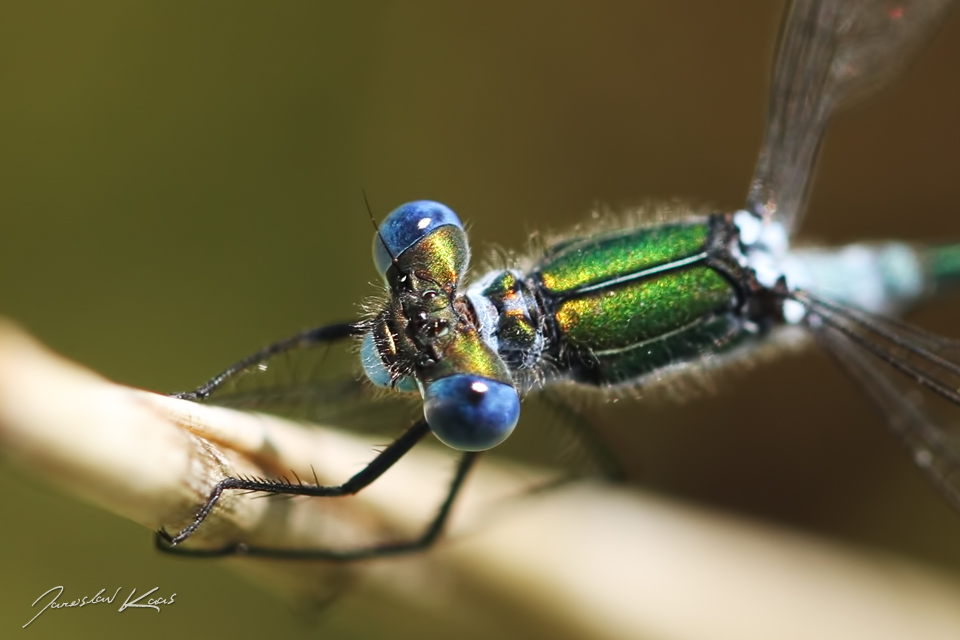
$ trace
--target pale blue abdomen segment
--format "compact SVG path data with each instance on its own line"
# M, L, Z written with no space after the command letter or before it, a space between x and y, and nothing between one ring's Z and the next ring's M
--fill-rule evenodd
M790 251L781 264L790 288L806 290L826 299L878 314L895 314L903 311L932 292L935 278L928 268L924 250L903 242L854 244L832 249L798 249ZM954 275L960 272L954 269Z

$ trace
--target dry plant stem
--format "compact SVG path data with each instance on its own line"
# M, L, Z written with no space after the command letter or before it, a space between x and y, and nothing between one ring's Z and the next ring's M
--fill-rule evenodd
M948 578L906 561L866 554L807 537L656 499L637 491L583 483L504 502L549 478L544 472L498 466L485 461L470 480L443 542L434 551L407 559L336 565L317 562L281 562L248 558L233 563L303 597L323 598L353 578L420 608L472 607L453 590L428 589L431 582L449 585L450 580L419 580L416 590L409 587L410 570L471 580L510 600L527 615L591 638L765 639L775 638L960 638L960 587ZM353 474L374 455L366 444L339 432L180 401L114 384L51 353L10 324L0 322L0 444L3 454L51 483L153 530L161 526L175 531L187 521L217 481L228 474L290 475L291 469L307 482L315 469L321 482L339 482ZM434 452L416 450L355 499L262 500L229 494L200 529L193 544L217 546L238 540L264 545L355 544L417 533L442 495L450 469L449 459Z

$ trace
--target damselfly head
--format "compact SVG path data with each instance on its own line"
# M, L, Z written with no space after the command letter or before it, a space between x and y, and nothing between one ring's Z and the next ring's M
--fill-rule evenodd
M446 206L432 201L416 201L404 205L390 213L379 228L374 239L374 261L389 290L390 297L362 339L361 358L366 375L372 383L402 391L420 390L424 401L424 416L433 433L449 447L466 451L481 451L497 445L511 433L519 417L519 397L508 368L495 350L482 339L472 307L460 291L470 255L466 234L457 215Z

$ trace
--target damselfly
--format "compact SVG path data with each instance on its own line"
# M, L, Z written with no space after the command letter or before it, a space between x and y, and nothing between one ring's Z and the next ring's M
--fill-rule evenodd
M960 245L918 246L895 241L822 249L792 249L789 240L804 212L817 153L826 125L837 111L862 101L893 80L938 27L953 4L948 1L883 1L797 0L786 13L774 71L766 136L744 209L733 213L690 213L647 224L621 224L547 244L538 255L466 280L470 251L462 224L450 208L428 200L400 206L376 229L373 259L386 287L386 298L373 305L367 319L319 327L272 345L235 364L184 398L287 412L305 411L311 418L321 404L375 408L374 387L421 399L423 415L364 469L342 485L323 486L274 480L228 478L217 485L190 525L174 535L160 532L161 549L174 550L201 525L225 490L323 497L351 495L373 482L429 433L462 453L447 496L420 538L355 550L252 548L240 542L201 555L247 554L348 560L421 550L434 542L478 453L501 444L517 426L523 397L569 384L617 396L692 371L727 366L766 345L812 336L860 384L931 482L956 507L960 508L960 446L916 389L960 406L960 343L938 338L891 318L926 297L942 292L960 275ZM280 385L243 384L292 354L340 342L358 343L364 380L350 373L318 383L307 376Z

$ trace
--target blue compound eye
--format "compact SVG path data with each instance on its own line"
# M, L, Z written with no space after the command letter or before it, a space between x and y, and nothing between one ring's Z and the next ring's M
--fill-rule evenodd
M435 380L424 389L424 414L428 424L437 438L452 448L463 451L481 451L492 448L505 440L513 430L519 418L520 400L516 390L510 385L473 375L459 374Z
M368 332L364 336L361 344L360 357L365 374L370 381L377 386L384 387L390 387L391 376L385 366L384 366L374 342L372 333Z
M360 357L364 372L369 380L378 387L390 388L392 380L390 373L384 365L374 341L372 333L368 332L364 337L361 344ZM400 392L414 392L419 390L415 380L409 376L405 376L398 381L394 387Z
M392 264L393 260L436 228L447 225L452 225L462 229L462 223L451 209L440 203L427 200L421 200L404 204L390 213L379 227L379 234L374 237L373 251L375 264L379 273L384 276Z

